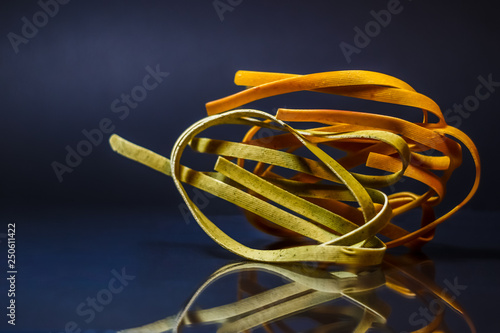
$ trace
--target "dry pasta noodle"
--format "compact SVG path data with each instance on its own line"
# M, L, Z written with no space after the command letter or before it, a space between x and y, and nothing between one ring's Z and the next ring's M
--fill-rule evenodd
M183 132L175 144L169 159L114 135L110 139L111 146L118 153L172 177L179 192L199 226L221 246L247 259L269 262L309 261L342 264L380 265L387 247L402 246L419 247L432 239L436 226L451 216L470 200L477 190L480 177L480 163L478 151L470 138L461 131L447 124L437 104L399 79L376 72L349 70L301 75L243 71L236 72L235 83L249 88L240 92L206 104L208 116L198 121ZM276 115L257 110L241 108L246 104L263 98L305 90L370 100L421 109L423 117L421 124L396 117L364 112L328 109L278 109ZM310 239L310 244L264 251L248 247L229 236L207 217L188 195L184 184L193 186L241 207L249 221L260 230L281 237ZM462 162L462 145L468 149L475 163L475 179L468 195L452 209L437 218L433 208L441 202L446 193L446 184L453 172ZM181 157L186 148L205 154L215 154L219 157L212 171L197 171L181 164ZM223 124L246 127L247 131L240 142L207 138L201 135L206 129ZM421 227L408 231L394 222L391 218L417 208L422 210ZM384 189L389 189L403 177L414 179L427 187L427 191L420 194L404 191L385 194ZM351 170L359 166L365 166L385 173L381 175L360 173ZM296 123L319 123L318 127L299 129L292 126ZM334 158L327 150L335 149L345 154L339 158ZM257 162L253 170L247 170L245 161ZM270 130L272 135L263 137L257 134L263 129ZM312 158L299 155L298 149L306 150ZM431 123L429 113L438 119ZM292 176L282 175L286 169ZM384 242L379 239L379 234L386 238Z

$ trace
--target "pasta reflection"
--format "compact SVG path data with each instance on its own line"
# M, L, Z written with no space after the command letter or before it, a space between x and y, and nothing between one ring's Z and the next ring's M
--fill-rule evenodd
M304 264L271 264L256 262L240 262L228 264L214 272L197 290L179 313L147 325L122 331L126 333L195 331L200 332L334 332L451 332L444 319L445 312L453 312L462 319L463 327L468 327L470 332L476 332L473 323L457 301L457 295L435 282L434 264L431 260L421 255L386 256L382 266L362 267L323 267ZM228 296L235 298L222 304Z

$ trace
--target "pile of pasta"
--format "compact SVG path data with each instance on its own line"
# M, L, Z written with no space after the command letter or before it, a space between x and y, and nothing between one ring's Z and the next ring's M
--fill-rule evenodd
M480 176L479 154L472 140L460 130L447 124L439 107L432 99L416 91L403 81L388 75L368 71L348 70L301 75L245 71L237 71L234 83L248 88L237 93L206 104L207 115L182 133L174 145L169 159L114 135L110 139L111 147L120 154L146 165L171 177L187 206L200 227L221 246L247 259L269 262L290 262L301 261L369 265L380 264L387 247L405 246L418 248L433 238L436 227L451 216L470 200L478 188ZM241 108L247 104L264 98L299 91L312 91L417 108L422 111L422 122L416 123L397 117L373 113L330 109L278 109L275 115L263 111ZM274 249L253 249L230 237L206 216L187 193L186 183L241 207L250 223L263 232L289 239L308 239L307 244ZM452 209L437 217L434 208L444 199L447 181L462 162L462 146L469 150L475 165L475 177L468 195ZM216 154L218 158L212 170L198 171L179 163L186 148L204 154ZM241 142L209 138L202 135L208 128L230 124L243 129ZM414 209L421 209L420 224L409 230L397 224L393 218ZM395 185L403 176L426 185L427 190L422 193L414 193L406 190L395 192ZM361 168L379 172L354 172L353 168ZM331 150L340 152L339 157Z

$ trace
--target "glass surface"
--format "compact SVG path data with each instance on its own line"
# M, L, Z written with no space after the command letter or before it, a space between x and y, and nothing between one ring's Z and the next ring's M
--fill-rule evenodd
M499 244L485 243L494 229L499 214L481 212L463 211L439 228L435 240L424 247L423 252L412 254L403 249L390 249L381 267L323 267L310 263L275 265L244 261L220 247L204 233L193 220L185 220L179 215L144 209L139 211L124 213L96 211L77 214L78 210L63 212L42 212L16 221L17 253L16 300L16 325L13 331L2 322L1 332L110 332L149 325L142 329L128 332L167 332L178 324L184 332L330 332L424 332L470 332L474 326L478 332L491 332L496 319L495 303L500 294L497 276L500 271ZM257 231L240 216L217 216L213 218L225 232L238 235L238 240L252 247L271 248L277 240ZM469 228L473 220L482 225L481 234ZM5 248L5 238L0 247Z

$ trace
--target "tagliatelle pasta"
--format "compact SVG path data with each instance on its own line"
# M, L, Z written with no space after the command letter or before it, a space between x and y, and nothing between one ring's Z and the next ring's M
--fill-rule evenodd
M176 186L190 211L203 230L221 246L247 259L270 262L314 261L331 263L372 265L381 263L386 247L402 246L419 247L432 239L436 226L448 218L467 202L476 192L480 176L480 165L478 152L472 140L459 130L447 124L437 104L429 98L417 92L406 83L388 75L365 71L342 71L301 75L239 71L236 75L235 82L250 88L206 105L208 116L193 124L177 139L169 159L113 135L110 140L111 146L119 153L172 177ZM420 108L423 114L422 123L414 123L400 118L364 112L337 110L279 109L275 116L262 111L247 109L235 109L255 100L302 90L307 90ZM274 250L253 249L231 238L206 216L187 194L186 183L241 207L252 224L261 230L282 237L306 237L312 244ZM461 142L470 152L477 168L474 184L465 199L447 213L436 218L433 208L441 202L446 194L446 183L462 160ZM204 154L214 154L219 156L213 170L197 171L181 164L181 157L186 148ZM206 138L200 135L209 128L223 124L244 127L241 142ZM391 218L416 208L422 208L421 227L408 231L394 223ZM427 186L428 190L421 194L404 191L385 194L384 190L396 184L403 177L411 178ZM367 174L351 171L359 165L379 170L379 174ZM296 123L320 123L319 127L303 129L292 127ZM326 152L332 149L345 153L341 158L335 158ZM246 161L258 162L253 170L248 170ZM265 129L273 134L263 137L256 134ZM429 112L437 117L437 122L429 122ZM305 149L309 158L297 153ZM386 242L382 242L376 235L384 235Z

